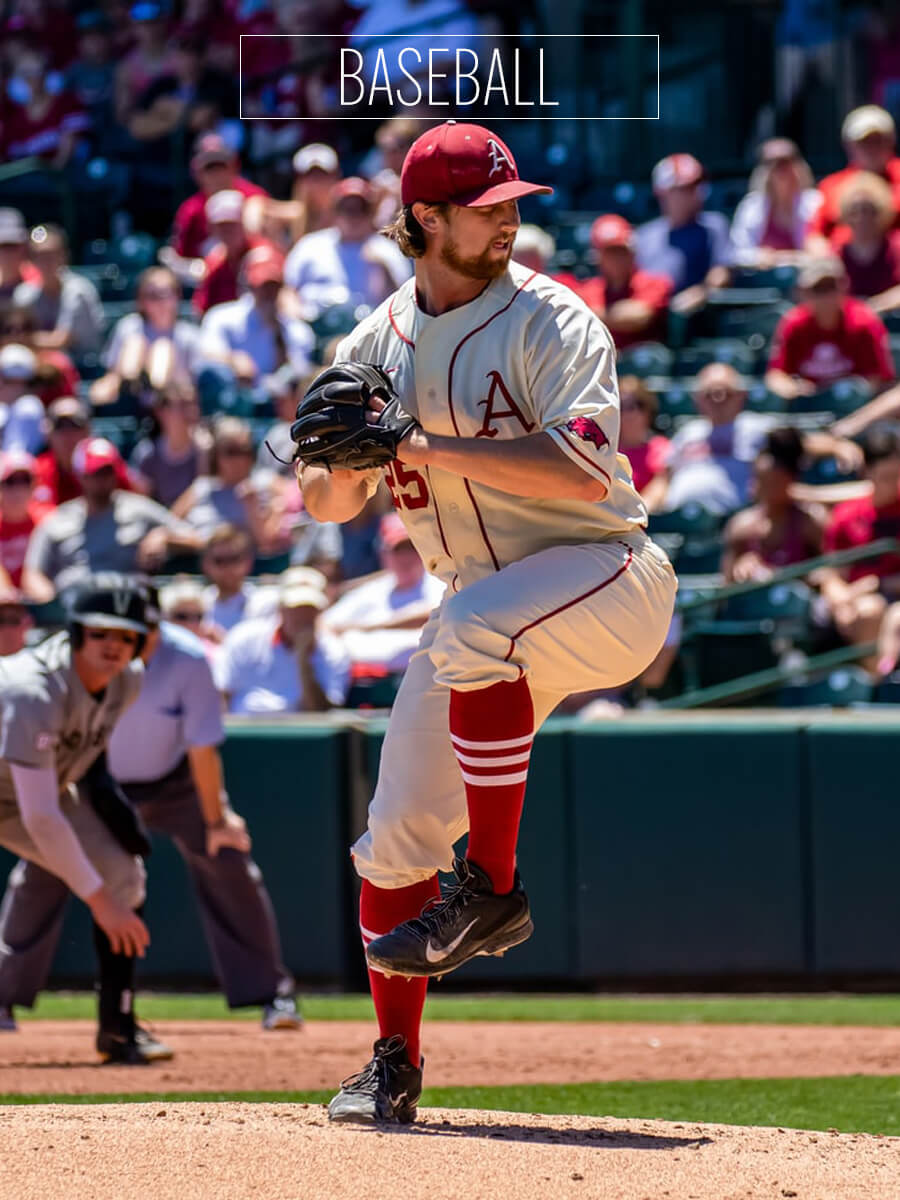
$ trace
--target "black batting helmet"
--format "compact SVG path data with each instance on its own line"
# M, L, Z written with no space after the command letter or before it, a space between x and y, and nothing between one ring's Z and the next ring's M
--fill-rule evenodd
M68 624L73 647L78 649L83 641L83 630L87 627L131 630L139 634L136 655L141 650L148 631L146 591L131 577L113 572L102 572L94 575L76 590L69 603Z

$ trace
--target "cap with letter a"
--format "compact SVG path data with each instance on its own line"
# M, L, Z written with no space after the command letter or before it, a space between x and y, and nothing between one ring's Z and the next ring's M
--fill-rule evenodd
M401 202L406 205L419 201L434 203L449 202L462 207L488 206L532 194L552 194L553 188L521 180L512 153L503 141L489 130L479 125L449 121L421 135L410 147L401 170Z

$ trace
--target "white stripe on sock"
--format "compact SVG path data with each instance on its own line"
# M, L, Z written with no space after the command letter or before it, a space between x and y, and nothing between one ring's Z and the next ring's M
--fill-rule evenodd
M462 776L465 782L487 787L503 786L508 784L526 782L528 775L527 770L516 774L491 775L481 776L468 774L465 770L461 770Z
M518 738L490 741L473 741L460 738L451 732L451 739L455 747L470 750L496 750L511 749L531 744L534 737L534 732Z
M381 935L371 931L360 925L360 932L364 943L367 944Z
M509 766L521 763L528 763L530 756L530 748L523 753L519 752L509 755L494 756L481 758L465 755L456 750L456 756L459 762L472 766Z

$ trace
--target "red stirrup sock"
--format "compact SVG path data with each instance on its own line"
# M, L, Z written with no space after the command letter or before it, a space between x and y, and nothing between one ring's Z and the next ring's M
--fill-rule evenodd
M399 976L387 977L370 969L368 975L380 1036L384 1038L399 1034L406 1038L408 1058L418 1068L420 1059L420 1029L428 982L426 978L407 979ZM417 916L428 900L440 894L437 874L426 880L400 889L382 889L363 879L360 900L360 927L364 945L405 921Z
M451 739L465 785L469 820L468 857L489 874L497 894L509 893L514 885L516 847L526 785L528 765L534 733L534 712L528 682L523 678L513 682L502 682L474 691L451 690L449 713Z

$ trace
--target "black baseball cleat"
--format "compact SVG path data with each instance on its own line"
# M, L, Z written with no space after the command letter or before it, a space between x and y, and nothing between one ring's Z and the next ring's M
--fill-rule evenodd
M105 1064L144 1065L169 1060L174 1057L172 1049L159 1040L153 1034L136 1025L134 1029L129 1035L100 1029L97 1036L96 1047Z
M418 1102L422 1091L422 1069L424 1058L416 1068L409 1062L406 1051L406 1039L399 1035L375 1041L373 1057L362 1071L343 1080L339 1091L330 1102L328 1108L329 1120L337 1122L384 1123L408 1124L415 1120Z
M507 894L495 894L489 876L472 861L455 858L453 868L458 880L447 892L425 905L419 917L402 923L386 934L373 940L367 947L366 956L370 968L387 975L439 977L478 956L493 955L501 956L506 950L527 940L533 931L528 901L517 871L512 891Z

